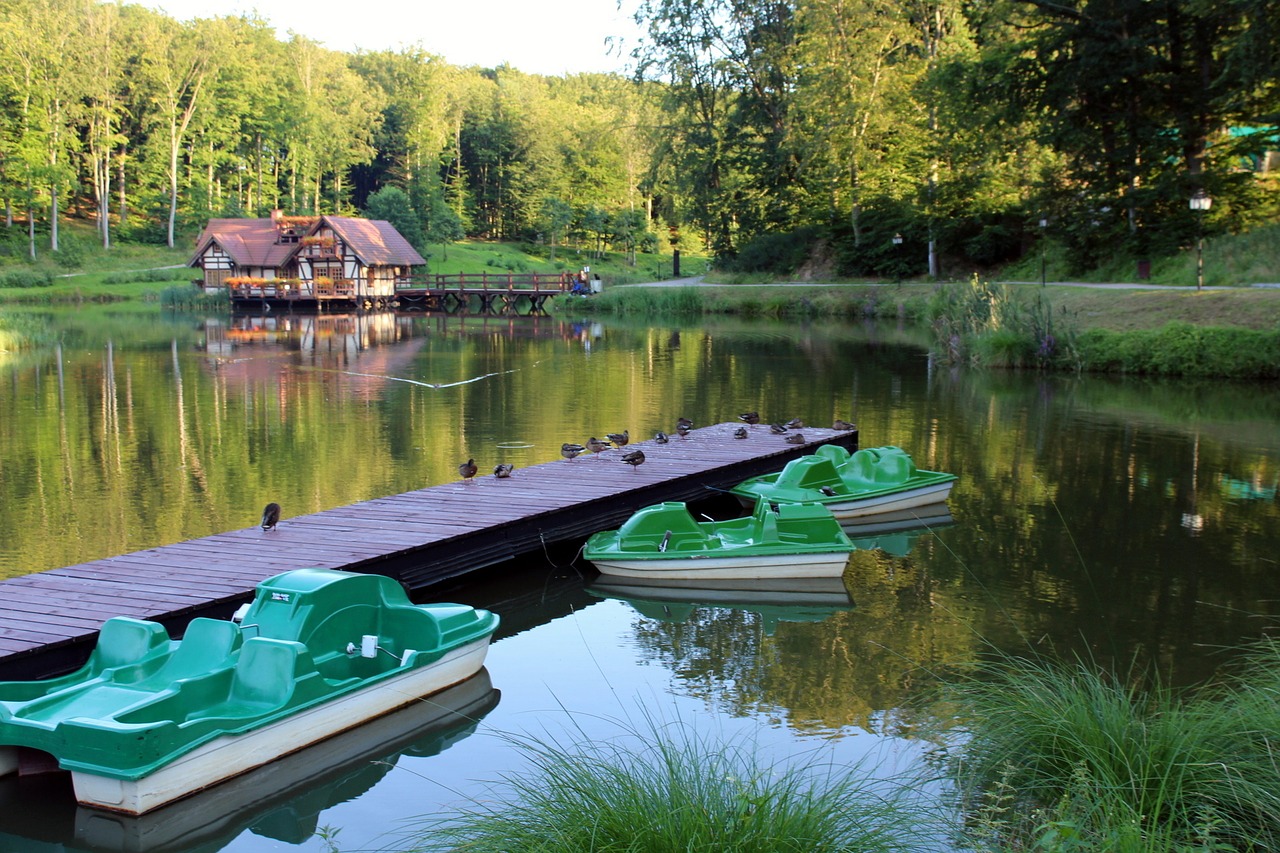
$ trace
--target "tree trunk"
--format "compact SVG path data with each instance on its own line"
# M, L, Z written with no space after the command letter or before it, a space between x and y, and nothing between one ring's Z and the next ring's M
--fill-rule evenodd
M122 227L127 223L128 217L128 211L125 176L125 153L123 149L118 161L118 192L119 196L118 207L120 222Z

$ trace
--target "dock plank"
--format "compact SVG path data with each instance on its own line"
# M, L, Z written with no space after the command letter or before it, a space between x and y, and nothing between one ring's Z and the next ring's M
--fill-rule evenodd
M251 527L0 581L0 678L33 677L67 670L85 658L104 619L125 614L159 621L179 629L193 616L223 613L237 601L247 600L260 580L294 568L321 567L388 574L416 590L449 581L557 543L579 540L598 530L618 525L639 507L666 500L691 501L710 497L747 477L781 468L786 462L829 442L856 449L857 433L805 428L806 445L790 445L763 426L752 428L746 441L732 438L737 423L707 425L661 446L651 439L570 460L561 459L516 469L510 478L499 479L483 473L468 483L460 480L284 519L274 531ZM622 463L623 453L642 448L647 461L637 468Z

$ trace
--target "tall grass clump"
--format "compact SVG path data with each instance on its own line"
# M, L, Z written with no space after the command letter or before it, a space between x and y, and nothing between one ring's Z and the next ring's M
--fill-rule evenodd
M147 297L148 301L157 301L166 308L174 310L209 310L224 309L229 306L229 298L226 292L209 294L188 284L180 284L171 286Z
M49 328L48 323L34 317L20 314L0 315L0 353L18 351L54 342L57 336Z
M506 778L492 799L455 818L425 827L412 851L453 850L475 853L609 851L779 853L918 851L931 849L940 832L935 815L901 786L889 788L850 767L763 764L750 744L714 742L681 724L665 724L645 733L630 732L620 741L591 741L569 746L542 739L516 739L516 745L530 760L532 769Z
M1006 286L982 281L975 275L967 284L938 286L924 310L936 343L935 355L952 364L967 363L985 367L1050 369L1079 369L1080 361L1072 325L1064 314L1056 317L1047 298L1038 290L1033 298L1018 297Z
M1280 659L1273 654L1269 679L1270 701L1245 705L1240 696L1266 696L1266 690L1239 687L1225 693L1179 696L1153 680L1120 680L1082 662L1072 666L1008 659L955 686L953 697L964 721L966 737L952 763L966 821L966 833L980 850L1097 850L1145 852L1274 850L1280 841L1280 774L1271 742L1280 720L1275 688L1280 686Z
M607 288L599 295L587 297L561 296L555 299L556 310L575 310L586 309L594 312L644 316L657 315L699 315L704 313L706 305L703 294L695 287L624 287L620 288Z

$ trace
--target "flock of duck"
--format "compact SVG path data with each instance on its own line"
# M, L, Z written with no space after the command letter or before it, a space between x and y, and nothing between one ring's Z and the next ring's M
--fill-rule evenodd
M630 441L629 428L620 433L609 433L602 439L592 435L584 444L566 442L561 445L561 456L568 461L572 461L585 452L595 455L609 449L626 447ZM786 443L800 445L805 443L804 434L795 431L804 427L803 421L797 417L782 423L772 423L769 427L771 434L783 436ZM748 426L760 425L761 419L757 410L739 414L737 418L745 424L734 430L733 437L740 440L749 438ZM272 501L264 509L260 525L264 531L274 530L280 518L281 506ZM458 474L464 482L472 481L479 474L479 467L473 457L458 465ZM636 470L646 459L644 452L638 448L625 452L619 460ZM674 432L682 439L686 439L695 424L690 418L679 417ZM510 478L515 466L507 463L498 463L493 470L493 477L500 479ZM856 429L855 424L836 418L832 429L844 431ZM666 444L671 438L666 432L658 431L653 438L657 444Z

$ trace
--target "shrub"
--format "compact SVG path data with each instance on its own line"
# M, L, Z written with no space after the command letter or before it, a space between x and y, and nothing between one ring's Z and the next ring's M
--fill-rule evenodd
M1079 336L1080 353L1087 369L1091 371L1174 376L1209 376L1251 380L1280 378L1280 330L1265 331L1228 328L1200 327L1181 322L1174 322L1155 330L1137 330L1123 333L1105 330L1092 330Z
M118 272L105 275L102 280L103 284L109 285L142 282L159 282L189 280L199 276L199 271L186 267L179 268L165 268Z
M24 269L15 269L0 273L0 287L22 288L45 287L54 285L54 275L46 270Z

